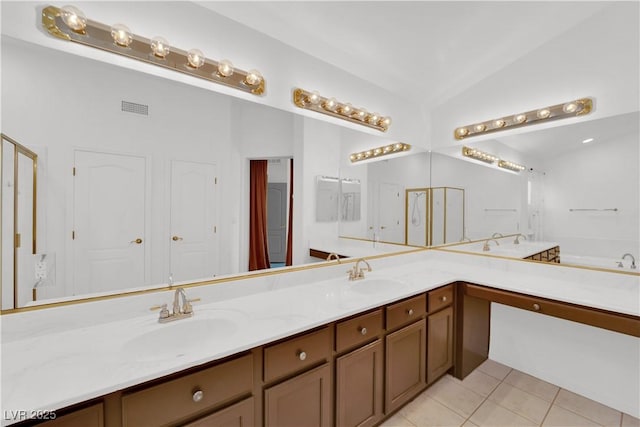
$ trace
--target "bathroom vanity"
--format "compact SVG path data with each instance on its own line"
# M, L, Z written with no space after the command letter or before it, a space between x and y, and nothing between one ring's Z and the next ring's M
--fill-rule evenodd
M27 409L57 416L55 420L43 420L47 426L236 425L370 426L380 423L447 372L463 379L488 357L492 346L500 347L492 330L501 328L491 314L496 303L525 313L599 331L638 349L640 333L639 276L621 276L588 270L566 269L559 274L543 264L491 259L436 251L423 251L368 260L373 268L363 280L349 281L344 272L350 261L308 267L281 274L269 274L186 289L188 295L203 300L194 305L194 317L160 325L155 312L113 322L92 319L84 328L63 326L69 313L61 314L46 336L18 339L13 316L20 316L33 327L42 327L42 310L6 316L3 334L3 409ZM173 296L166 292L66 307L71 311L113 309L119 314L139 305ZM629 364L619 367L629 377L639 368ZM634 414L628 403L619 402L618 409ZM566 349L554 345L554 351L571 353L571 342ZM615 353L607 363L620 364ZM3 419L5 425L20 421Z

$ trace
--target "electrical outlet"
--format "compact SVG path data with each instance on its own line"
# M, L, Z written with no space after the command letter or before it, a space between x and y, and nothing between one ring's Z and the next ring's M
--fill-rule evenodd
M38 279L46 279L47 277L47 265L46 261L37 261L35 265L35 278Z

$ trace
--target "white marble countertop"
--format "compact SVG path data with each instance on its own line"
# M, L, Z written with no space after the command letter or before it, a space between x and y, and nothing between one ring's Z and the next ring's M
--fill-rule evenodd
M8 322L3 323L1 407L5 410L54 410L237 353L370 309L456 281L461 280L627 314L640 315L640 277L543 265L436 251L435 250L371 260L372 270L363 281L348 282L345 272L352 264L334 264L330 267L289 273L272 277L298 275L301 284L267 288L253 285L254 290L223 297L225 287L212 286L186 289L190 297L201 295L202 301L194 305L195 317L159 325L156 314L143 307L140 316L111 321L88 322L85 327L75 318L75 326L50 327L50 331L19 338L5 330ZM111 309L118 299L96 302L91 312ZM22 323L35 316L45 319L40 311L23 314ZM263 277L242 280L246 286L252 281L275 280ZM74 316L67 307L56 316ZM169 299L170 293L164 292L161 297ZM317 281L309 280L314 276L324 278ZM3 426L13 421L3 420Z
M366 240L344 237L332 239L322 239L310 242L310 248L328 253L333 253L344 256L354 258L359 258L385 254L412 251L418 248L404 245Z

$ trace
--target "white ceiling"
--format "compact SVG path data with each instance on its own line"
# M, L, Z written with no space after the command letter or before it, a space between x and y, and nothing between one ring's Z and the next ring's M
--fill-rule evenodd
M462 91L605 8L610 2L493 1L287 1L283 2L265 1L249 2L241 1L219 2L199 1L200 5L245 25L406 98L411 99L426 109Z

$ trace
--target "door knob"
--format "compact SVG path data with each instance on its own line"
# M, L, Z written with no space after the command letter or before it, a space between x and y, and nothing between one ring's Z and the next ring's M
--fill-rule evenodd
M183 238L175 235L172 238L173 241L178 241L183 240Z
M133 243L140 244L144 241L140 238L138 238L136 239L131 241L130 243Z

